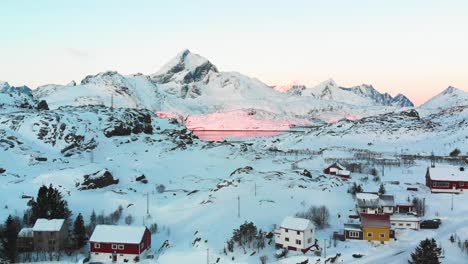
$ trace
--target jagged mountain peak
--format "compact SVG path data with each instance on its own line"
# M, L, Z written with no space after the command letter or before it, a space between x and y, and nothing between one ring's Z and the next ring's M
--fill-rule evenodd
M205 76L212 72L218 72L218 69L207 59L197 54L193 53L186 49L178 54L171 60L167 63L156 73L151 76L156 82L163 83L167 83L173 81L180 83L188 83L195 82L203 80Z
M441 94L452 94L458 92L463 92L463 91L453 86L450 86L444 90Z
M82 85L93 83L96 83L104 81L108 82L111 81L115 81L119 82L119 79L121 82L124 78L124 76L120 74L116 71L104 71L106 72L101 72L97 74L93 75L89 75L84 78L81 82L81 86Z

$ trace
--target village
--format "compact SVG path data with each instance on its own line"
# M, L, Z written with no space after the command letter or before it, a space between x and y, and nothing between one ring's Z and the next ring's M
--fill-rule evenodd
M344 243L348 245L354 241L366 241L371 244L387 244L398 243L401 230L411 230L419 232L437 229L443 225L442 216L437 218L427 218L426 213L427 206L424 199L396 196L386 191L383 182L378 190L367 189L353 180L353 171L337 160L322 170L322 175L348 186L348 197L354 200L355 208L349 208L349 215L338 213L338 218L347 219L340 229L326 235L327 239L323 240L323 232L317 237L317 232L327 226L330 216L329 208L318 207L303 213L294 215L285 215L282 221L277 223L271 231L256 230L251 238L241 237L249 232L247 227L256 227L252 224L241 225L238 239L234 235L224 250L227 256L239 245L244 246L253 242L260 252L262 248L274 247L276 261L287 260L292 256L294 261L285 263L343 263L343 253L326 253L331 250L331 244ZM90 226L85 226L83 219L71 225L71 219L63 218L37 218L32 226L23 228L17 232L17 252L24 262L35 261L56 261L73 258L79 263L135 263L139 262L158 263L159 256L171 246L169 240L156 244L151 240L158 236L157 227L138 225L126 218L124 226L117 221L98 219L91 217ZM425 181L425 186L408 187L408 192L417 192L419 188L427 188L433 196L440 193L461 195L468 190L468 172L461 165L437 164L432 158L424 176L420 175ZM355 251L351 257L357 260L366 256L365 252ZM260 256L260 263L270 263L272 257ZM120 219L121 208L114 212ZM223 263L218 257L216 263ZM317 262L308 262L313 258ZM307 256L302 261L300 256ZM443 251L439 256L444 257ZM234 257L230 260L235 263Z

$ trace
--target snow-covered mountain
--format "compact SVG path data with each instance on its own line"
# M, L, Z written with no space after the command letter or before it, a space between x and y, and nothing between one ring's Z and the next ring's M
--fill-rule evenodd
M66 85L48 85L40 87L33 92L36 98L47 101L51 109L69 105L102 105L119 107L144 108L174 116L179 116L180 121L186 119L196 127L203 128L209 118L203 121L203 116L214 114L218 117L222 117L222 113L231 113L236 112L250 115L263 114L252 118L256 120L266 117L273 117L273 120L285 120L278 125L278 129L293 124L314 124L319 119L329 122L343 118L355 118L394 111L404 107L411 107L412 103L404 96L393 97L378 92L371 86L361 86L350 88L339 87L334 81L330 80L312 88L297 85L287 93L277 91L259 80L234 72L222 72L209 60L188 50L184 50L155 73L148 76L141 74L124 76L114 71L110 71L88 76L78 85L74 83ZM231 126L227 118L216 118L218 124L209 126L219 128ZM253 126L243 127L239 124L239 129L246 129ZM201 121L195 125L195 120Z
M12 87L6 82L0 82L0 113L13 112L28 109L38 109L38 101L33 97L32 90L26 86L16 87Z
M425 103L419 107L425 110L430 110L445 109L457 106L464 106L468 105L468 92L466 92L457 88L450 86L439 94L435 96Z
M397 96L393 97L387 93L380 93L371 85L364 84L348 88L338 86L334 80L330 79L316 86L308 88L309 87L298 85L293 86L286 92L293 95L311 96L315 98L347 103L354 105L365 105L384 106L407 107L414 107L414 104L405 96L399 93Z

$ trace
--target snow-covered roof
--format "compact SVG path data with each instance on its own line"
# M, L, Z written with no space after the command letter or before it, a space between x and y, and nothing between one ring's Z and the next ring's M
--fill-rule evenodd
M395 206L394 196L392 195L380 195L379 197L380 201L381 202L379 202L381 206L385 206L386 207L391 206L391 207Z
M348 223L344 224L344 229L346 230L361 231L362 231L360 224L351 223Z
M453 166L449 167L448 166L446 167L430 167L429 169L429 173L431 180L442 181L468 181L468 168L464 168L462 172L461 167L457 167Z
M23 238L29 237L33 237L33 228L22 228L18 234L18 237L25 237Z
M376 194L372 193L356 193L356 198L360 200L378 200L379 198L380 197Z
M128 226L106 225L97 225L95 228L93 233L90 239L91 242L112 243L117 243L138 244L140 243L145 233L146 227L142 226Z
M361 222L363 227L367 227L384 228L390 228L390 217L389 215L369 214L361 214Z
M48 219L40 218L38 219L37 219L34 226L33 227L33 231L37 232L38 231L60 231L64 223L64 219Z
M422 220L418 217L413 215L399 214L393 214L395 215L391 215L390 218L391 221L406 221L415 222L419 222Z
M315 226L307 219L299 218L287 216L288 217L285 217L280 226L282 228L300 231L304 231L305 230L310 226Z
M350 171L346 170L338 170L337 173L337 175L348 176L350 175Z

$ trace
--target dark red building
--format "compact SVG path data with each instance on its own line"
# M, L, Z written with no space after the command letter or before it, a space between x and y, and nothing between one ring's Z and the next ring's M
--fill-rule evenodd
M346 170L346 167L345 167L337 162L336 162L329 166L330 167L325 168L323 172L326 174L335 175L345 179L349 179L350 177L350 171Z
M97 262L134 262L146 257L151 248L151 232L145 227L125 226L103 225L97 225L90 239L90 244L91 260Z
M456 167L428 167L426 174L426 186L430 188L432 193L463 193L468 187L468 171L463 167Z

